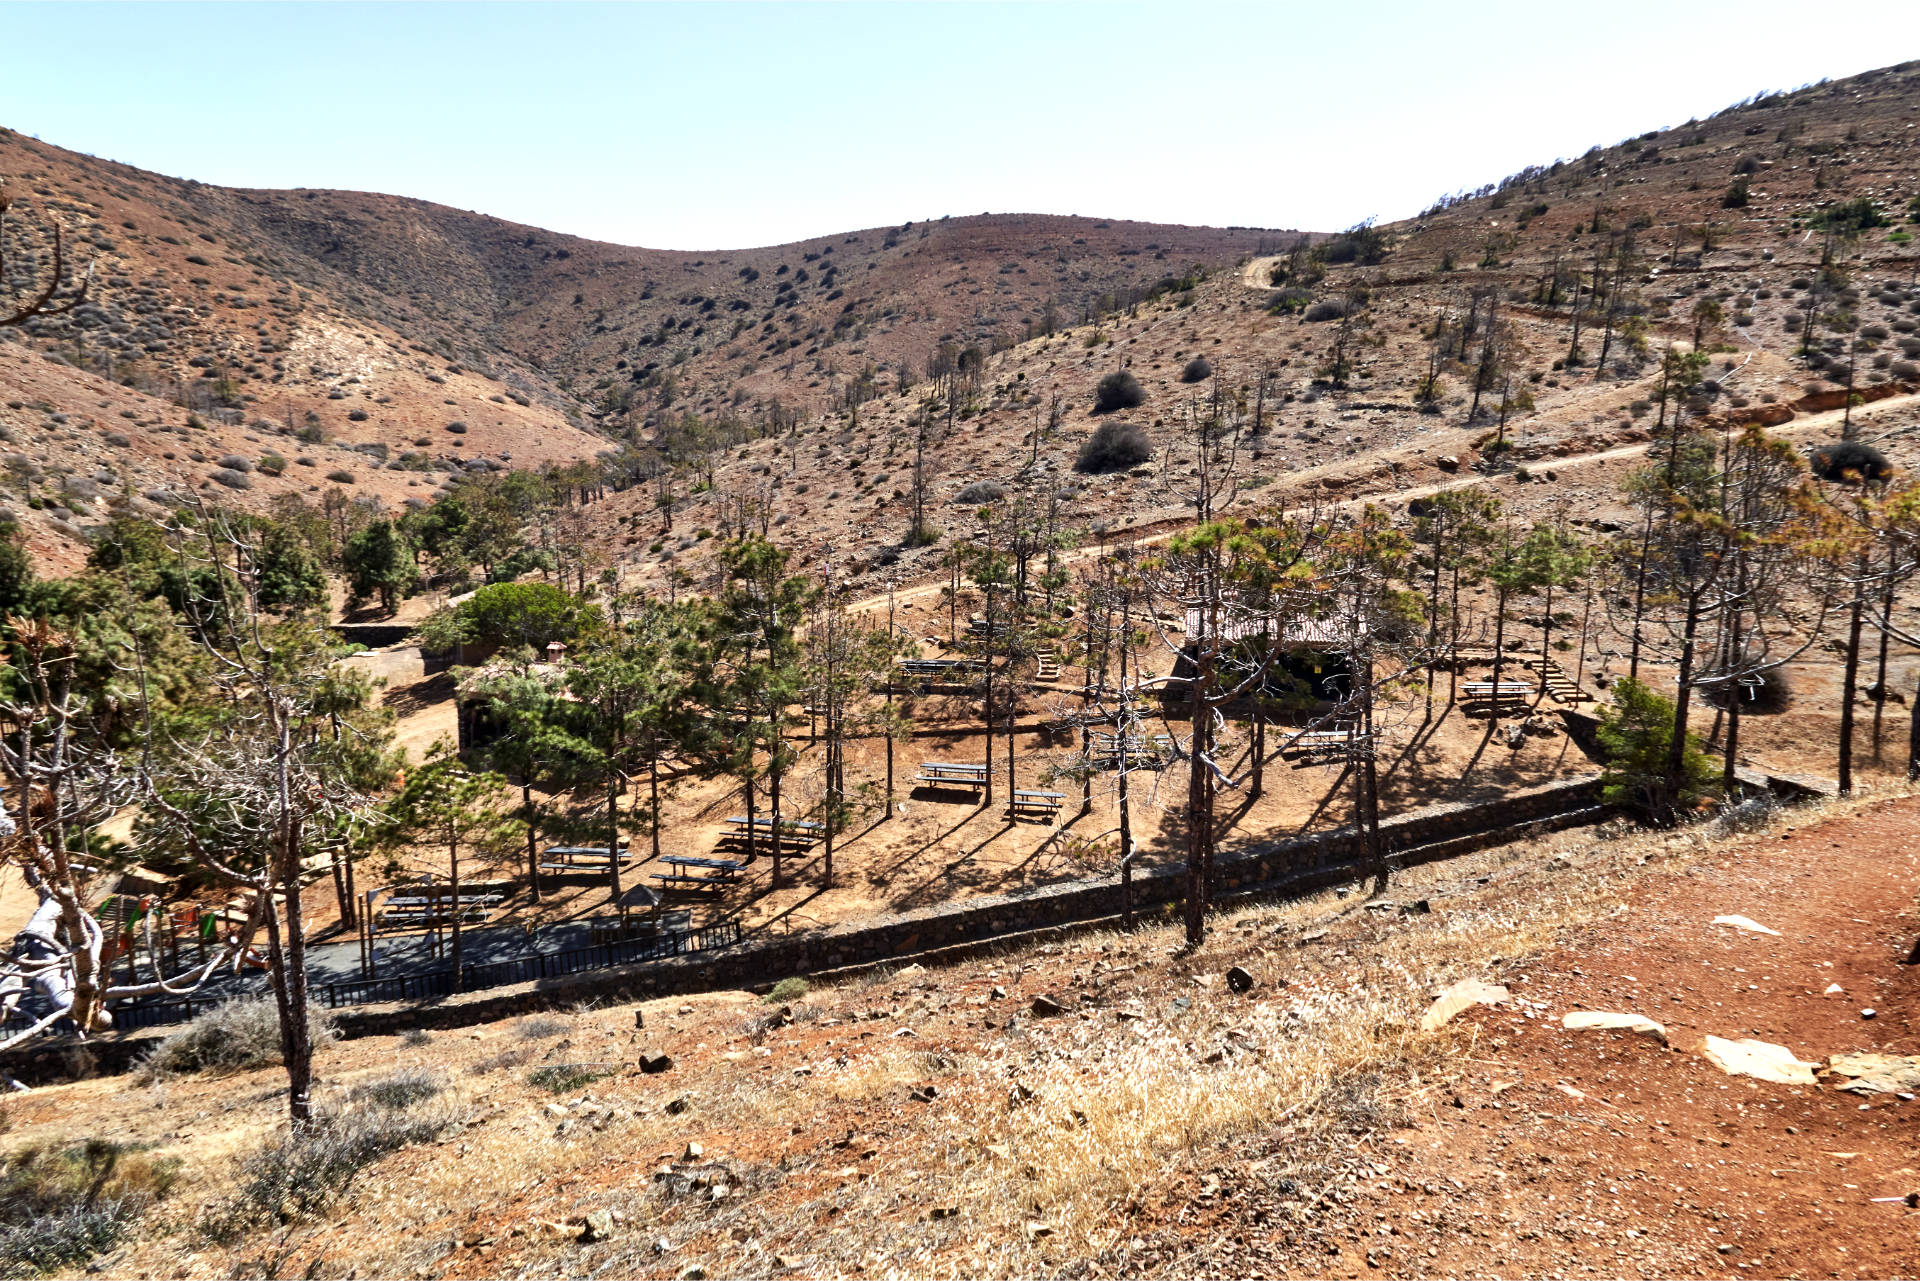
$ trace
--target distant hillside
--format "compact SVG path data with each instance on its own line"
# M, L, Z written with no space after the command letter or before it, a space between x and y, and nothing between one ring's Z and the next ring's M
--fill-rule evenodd
M7 223L12 285L21 289L45 263L55 221L95 274L87 304L71 315L40 320L0 340L0 427L10 432L17 486L11 510L31 528L39 555L56 568L84 555L83 529L105 512L100 494L136 508L193 489L247 505L286 491L313 495L336 484L387 503L428 496L452 469L582 461L646 432L649 418L668 408L752 419L820 410L842 396L847 382L905 365L920 371L942 342L1002 347L1049 323L1067 325L1173 277L1289 243L1294 235L1022 215L983 216L854 232L797 244L706 255L610 246L400 197L333 191L240 191L152 174L0 130L0 172L16 202ZM254 463L241 490L221 459Z

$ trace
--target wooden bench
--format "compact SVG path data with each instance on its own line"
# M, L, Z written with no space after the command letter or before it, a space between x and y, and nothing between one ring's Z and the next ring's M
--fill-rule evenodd
M1063 793L1026 790L1015 790L1009 804L1008 815L1014 818L1054 818L1061 812Z
M606 871L611 860L607 847L578 847L550 846L544 852L539 866L542 871L573 872L585 870ZM631 849L619 850L618 861L623 868L632 861Z
M1524 701L1536 692L1535 686L1528 682L1501 681L1497 689L1492 681L1465 682L1462 687L1463 693L1468 701L1485 702L1499 701L1503 703Z
M737 880L747 865L736 861L687 856L667 856L661 860L674 869L698 868L706 871L718 879Z
M987 767L983 764L975 764L940 762L921 762L919 774L914 782L936 788L962 787L977 790L985 786L987 781Z
M736 883L733 879L716 876L701 876L679 873L658 872L650 874L652 878L662 883L662 889L698 891L707 890L717 891Z

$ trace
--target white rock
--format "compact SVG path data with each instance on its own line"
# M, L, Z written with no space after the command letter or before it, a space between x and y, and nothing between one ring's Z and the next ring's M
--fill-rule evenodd
M1443 991L1421 1019L1420 1027L1423 1032L1431 1032L1451 1021L1458 1013L1477 1005L1498 1005L1510 999L1510 991L1504 986L1487 984L1477 979L1461 979Z
M1779 932L1760 924L1746 916L1738 915L1724 915L1713 918L1713 924L1730 926L1748 932L1775 936L1779 936Z
M1572 1030L1615 1030L1628 1031L1647 1036L1663 1044L1667 1043L1667 1033L1663 1025L1642 1015L1630 1013L1616 1013L1593 1011L1579 1011L1566 1014L1562 1021L1563 1027Z
M1793 1084L1814 1084L1817 1063L1801 1061L1786 1047L1753 1039L1734 1041L1708 1035L1700 1046L1703 1056L1730 1075L1745 1075L1770 1082Z

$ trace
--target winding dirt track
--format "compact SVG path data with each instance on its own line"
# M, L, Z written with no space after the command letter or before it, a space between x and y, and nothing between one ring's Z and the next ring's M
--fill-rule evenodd
M1062 554L1062 560L1072 563L1104 555L1116 544L1142 545L1162 542L1192 524L1191 518L1179 509L1164 508L1125 529L1111 531L1109 542L1083 546ZM1404 502L1489 482L1488 476L1470 475L1432 483L1371 491L1325 503L1324 510L1339 511L1387 501ZM1638 442L1589 453L1541 460L1558 473L1646 456L1652 442ZM1803 415L1769 430L1774 435L1791 438L1839 426L1846 411L1838 409ZM1853 410L1854 422L1867 427L1888 413L1920 407L1920 392L1890 397ZM943 578L902 585L893 594L897 604L937 595L945 583ZM1292 472L1292 488L1313 483L1353 465L1351 461ZM853 611L885 609L889 596L881 594L853 603ZM1404 452L1391 450L1372 455L1373 462L1394 460ZM1457 434L1462 443L1470 437L1464 426ZM1425 448L1436 447L1430 440Z

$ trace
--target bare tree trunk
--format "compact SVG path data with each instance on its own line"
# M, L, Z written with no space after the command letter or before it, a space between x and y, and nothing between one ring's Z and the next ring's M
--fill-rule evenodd
M1696 590L1688 595L1686 617L1681 640L1672 736L1669 744L1663 798L1664 813L1659 816L1662 822L1671 822L1677 816L1685 779L1685 763L1696 641L1700 612L1700 593Z
M530 894L533 902L538 903L542 898L542 889L540 876L536 814L530 782L522 780L523 808L527 831L527 850Z
M1854 708L1857 686L1860 644L1863 622L1864 602L1862 593L1857 589L1849 608L1849 629L1845 657L1839 731L1837 779L1839 793L1846 796L1853 791L1852 744L1855 719ZM1865 560L1863 556L1861 567L1864 578Z
M1888 698L1887 681L1887 669L1889 653L1889 632L1894 595L1891 561L1888 574L1883 590L1881 604L1872 729L1872 749L1875 762L1880 762L1882 755L1882 734L1884 709Z

